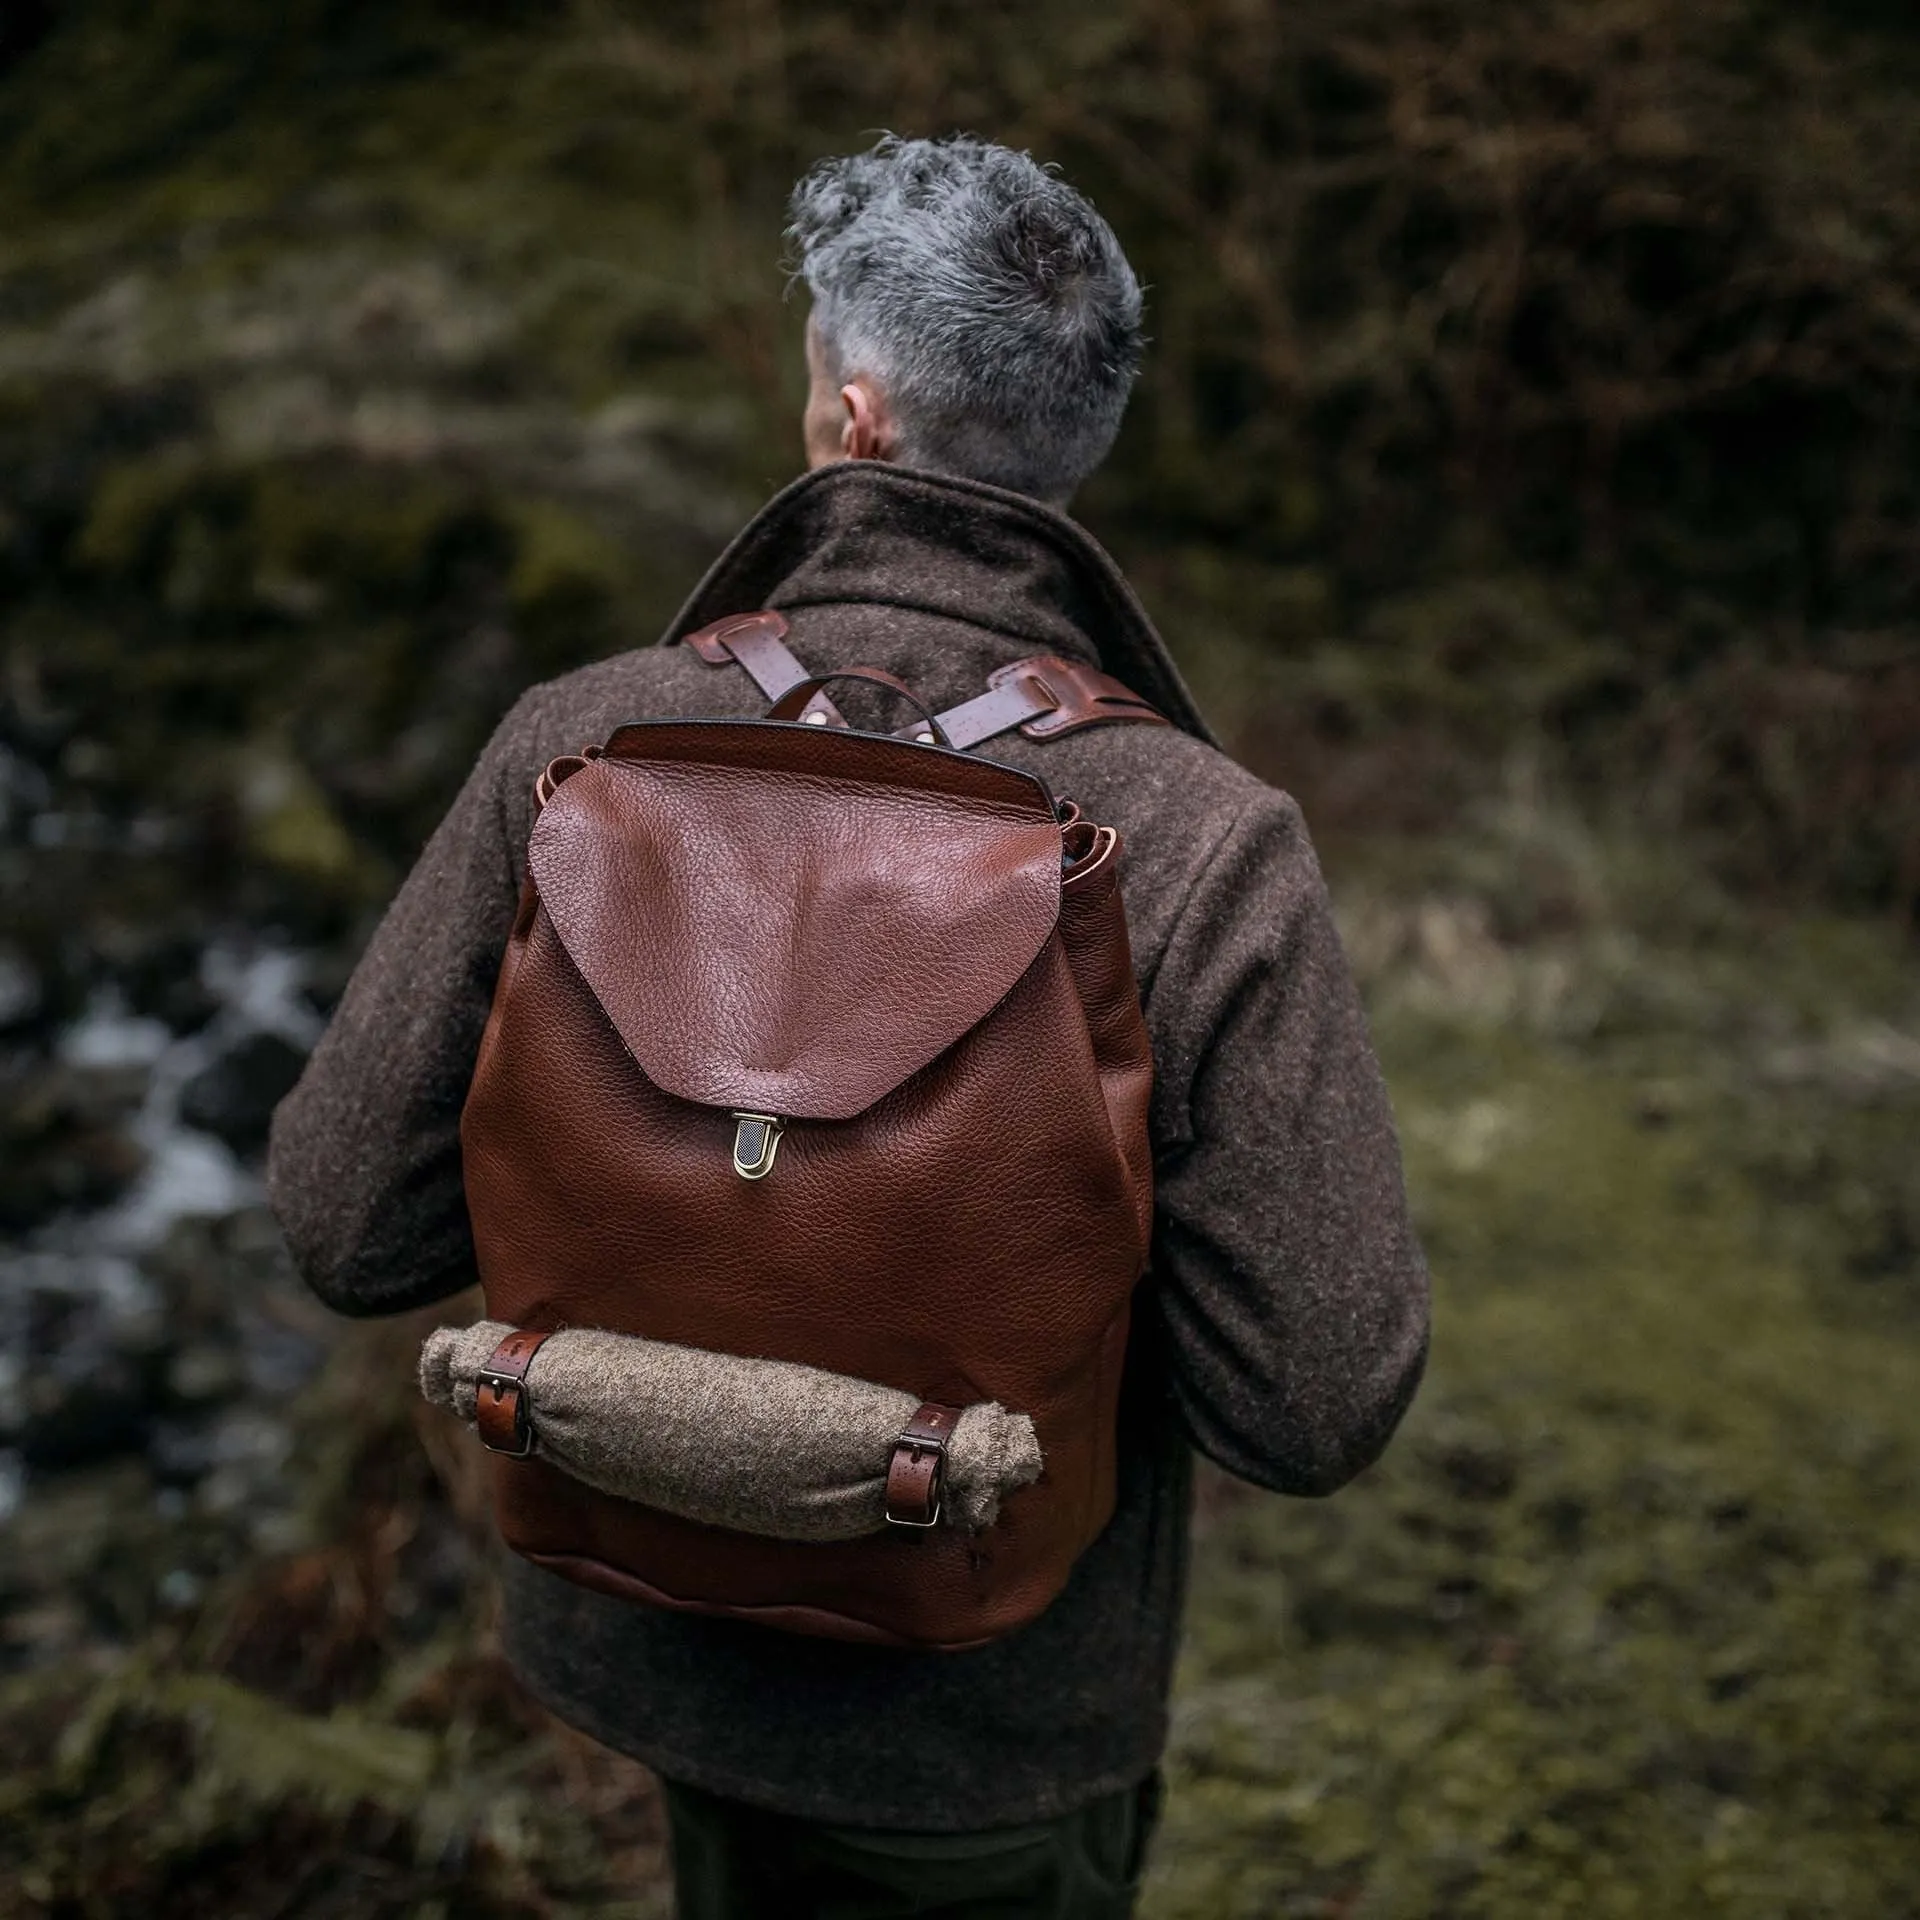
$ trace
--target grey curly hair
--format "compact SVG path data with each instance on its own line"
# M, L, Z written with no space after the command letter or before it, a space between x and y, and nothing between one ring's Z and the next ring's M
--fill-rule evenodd
M792 271L812 293L814 323L831 378L867 373L882 386L895 418L900 462L992 483L1050 501L1064 502L1109 452L1138 369L1142 347L1140 286L1111 229L1084 197L1029 155L968 136L912 141L888 135L868 152L821 161L792 190L787 233Z

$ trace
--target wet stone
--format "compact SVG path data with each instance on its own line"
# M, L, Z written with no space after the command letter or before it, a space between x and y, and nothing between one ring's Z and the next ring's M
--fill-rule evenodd
M135 997L134 1003L138 1009L159 1019L174 1033L184 1035L196 1033L205 1027L220 1010L219 1000L196 972L182 974L155 984L150 990Z
M247 1384L242 1358L230 1347L208 1343L189 1347L176 1354L167 1368L166 1383L169 1396L177 1403L195 1404L217 1402L235 1397Z
M136 927L115 928L117 938L99 943L114 981L135 1014L157 1019L176 1035L199 1032L220 1011L220 1000L204 977L200 959L208 938L204 927L148 932Z
M0 1259L0 1364L9 1390L0 1397L0 1443L16 1451L28 1469L72 1467L138 1449L164 1396L168 1341L157 1295L129 1263L115 1256L30 1253Z
M186 1125L214 1134L237 1153L253 1153L265 1147L272 1110L292 1088L304 1064L304 1054L289 1042L271 1033L256 1033L242 1040L189 1081L181 1092L179 1115Z
M0 1055L0 1231L22 1231L63 1212L105 1205L118 1196L140 1172L147 1157L128 1129L145 1090L146 1075L137 1069L77 1067L23 1050Z
M40 1013L44 1004L44 993L39 975L19 952L10 946L0 946L0 1031L11 1030L31 1024Z

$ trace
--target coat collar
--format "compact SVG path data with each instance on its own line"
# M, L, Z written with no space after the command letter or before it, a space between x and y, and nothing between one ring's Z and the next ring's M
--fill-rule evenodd
M855 603L891 606L967 621L1045 651L1088 659L1115 675L1182 729L1204 740L1213 739L1163 642L1115 562L1074 520L1032 499L986 484L880 462L849 460L808 472L775 496L720 555L667 631L668 644L726 615L762 608Z

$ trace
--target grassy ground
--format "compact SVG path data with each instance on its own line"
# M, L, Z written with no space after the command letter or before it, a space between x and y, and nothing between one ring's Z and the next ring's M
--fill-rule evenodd
M1437 1284L1433 1373L1384 1466L1329 1506L1301 1509L1216 1485L1204 1521L1174 1745L1172 1811L1147 1911L1162 1916L1895 1915L1920 1908L1920 1778L1910 1731L1920 1539L1907 1493L1920 1459L1910 1382L1920 1302L1885 1262L1915 1221L1913 985L1897 951L1855 928L1740 924L1680 951L1612 924L1516 951L1494 945L1470 893L1410 900L1356 886L1348 901L1357 952L1400 951L1376 979L1376 1016ZM1880 992L1836 996L1837 978Z

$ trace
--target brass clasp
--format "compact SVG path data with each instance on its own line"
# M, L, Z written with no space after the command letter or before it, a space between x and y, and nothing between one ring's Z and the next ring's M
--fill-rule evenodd
M733 1166L738 1176L748 1180L761 1180L772 1170L785 1123L776 1115L736 1112L732 1115L737 1123L733 1151Z

